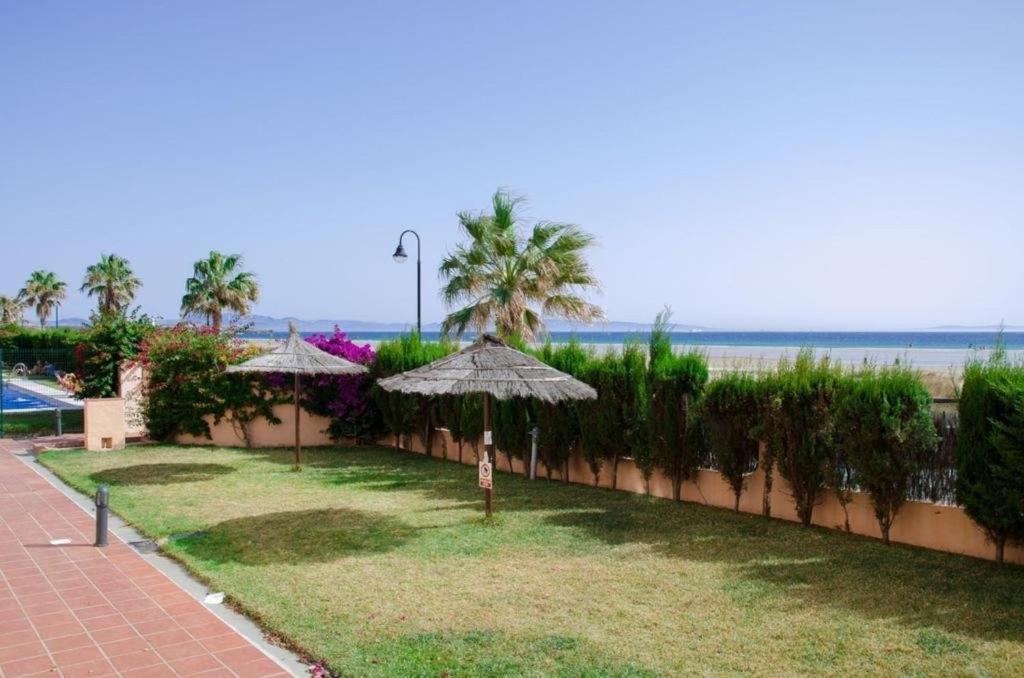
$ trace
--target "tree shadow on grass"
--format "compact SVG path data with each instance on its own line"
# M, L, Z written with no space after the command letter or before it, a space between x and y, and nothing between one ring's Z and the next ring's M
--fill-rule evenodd
M219 523L196 535L175 539L174 544L196 558L216 562L235 562L247 565L258 565L282 563L329 562L343 557L390 550L403 544L415 535L415 528L393 518L370 512L341 508L281 512L242 517Z
M935 629L985 640L1005 640L1024 643L1024 618L1019 611L1024 605L1024 567L1000 567L985 561L901 545L886 546L873 539L748 515L738 515L720 509L639 498L632 506L613 501L604 508L589 507L553 513L545 519L548 523L573 529L611 545L641 543L666 556L694 561L725 563L728 578L721 591L740 605L792 606L795 601L804 609L847 611L872 619L891 619L926 634Z
M94 473L89 476L95 483L121 486L132 485L161 485L205 481L236 471L233 467L212 463L152 463L113 468Z
M562 539L571 545L574 539L597 540L611 546L641 544L666 557L726 565L723 594L745 605L757 598L787 606L795 602L808 609L847 611L872 619L894 619L904 626L927 634L936 629L979 639L1024 642L1024 567L995 565L986 561L902 545L887 546L873 539L694 504L543 480L533 481L500 471L495 478L495 511L508 520L539 512L544 523L571 531ZM441 510L451 510L452 503L470 509L483 506L474 468L400 452L392 465L380 451L365 455L365 466L378 482L398 472L402 489L447 502Z
M540 511L543 523L570 531L560 539L571 547L574 539L596 540L611 546L641 544L666 557L725 565L722 594L742 605L763 603L858 614L870 619L890 619L922 633L949 633L987 640L1024 641L1024 567L999 566L980 560L901 545L885 546L876 540L693 504L543 480L533 481L500 471L495 476L495 511L510 523ZM383 448L358 448L312 454L326 484L415 493L447 504L436 510L483 507L474 467Z

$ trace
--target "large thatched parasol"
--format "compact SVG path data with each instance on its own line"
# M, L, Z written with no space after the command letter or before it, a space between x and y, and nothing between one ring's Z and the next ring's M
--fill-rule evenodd
M567 400L595 399L598 395L592 387L535 359L511 347L492 335L484 334L469 347L460 352L415 369L380 380L377 385L386 390L427 396L483 393L485 464L492 458L493 442L491 427L490 399L532 398L551 403ZM487 515L491 515L491 488L485 487L485 507Z
M294 323L290 323L289 334L284 344L267 353L258 356L240 364L227 367L227 372L238 373L285 373L294 375L295 425L295 470L301 470L300 415L300 375L320 375L324 374L345 375L365 374L369 371L366 367L322 351L301 338Z

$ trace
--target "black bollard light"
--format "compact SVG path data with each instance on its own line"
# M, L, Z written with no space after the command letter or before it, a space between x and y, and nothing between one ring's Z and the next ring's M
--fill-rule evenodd
M95 546L99 547L103 547L108 545L107 537L108 523L109 488L105 485L100 485L97 490L95 495L96 517L96 537Z

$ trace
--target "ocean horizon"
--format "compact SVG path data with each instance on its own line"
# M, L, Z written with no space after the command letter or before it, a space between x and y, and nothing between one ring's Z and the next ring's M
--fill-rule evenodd
M1006 350L1024 350L1024 332L959 331L702 331L671 332L671 343L676 346L716 347L848 349L939 349L963 351L991 351L1001 341ZM631 341L647 342L650 333L646 331L621 332L613 331L552 331L545 336L553 343L566 343L574 339L584 344L605 345L618 345ZM353 341L377 342L395 338L404 334L399 331L357 331L345 333ZM241 336L252 339L278 339L286 336L287 332L266 330L245 332ZM430 342L441 338L440 332L427 331L422 334ZM326 334L330 332L301 332L304 337ZM475 333L465 333L462 341L470 341L475 337Z

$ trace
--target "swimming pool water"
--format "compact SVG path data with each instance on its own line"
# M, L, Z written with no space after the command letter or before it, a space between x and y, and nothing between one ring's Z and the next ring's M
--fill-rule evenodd
M30 393L21 390L4 383L3 389L2 400L3 410L8 411L46 409L52 409L54 405Z

